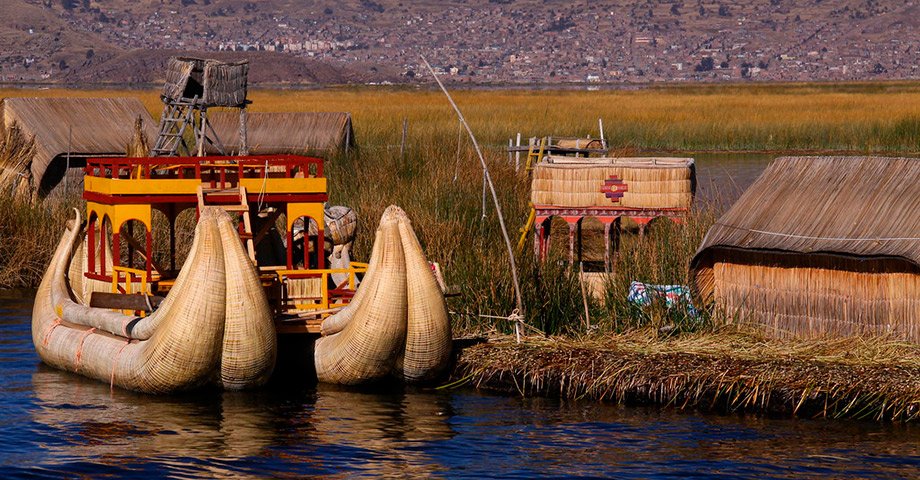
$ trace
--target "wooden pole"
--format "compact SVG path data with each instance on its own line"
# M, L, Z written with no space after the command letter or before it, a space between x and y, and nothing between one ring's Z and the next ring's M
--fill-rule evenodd
M248 144L247 110L244 104L240 110L240 155L245 156L249 155Z
M70 168L71 159L72 141L72 125L68 125L68 143L66 159L66 164L64 176L64 189L65 197L69 192L69 182L68 175Z
M515 172L519 171L520 163L520 152L519 150L515 152ZM519 147L521 146L521 134L522 133L518 132L516 138L516 146Z
M579 278L582 296L585 316L585 322L586 332L590 327L590 316L585 286L584 281L584 276L583 263L579 261Z
M508 259L511 271L518 312L523 317L525 311L518 276L516 261L514 257L514 248L512 244L506 228L500 203L485 160L477 141L471 129L462 114L462 113L447 90L426 59L423 56L421 59L433 77L455 111L470 137L483 169L485 178L490 188L498 219L506 246L508 255Z
M608 147L606 142L602 118L598 119L599 124L600 138L602 142L602 147L604 148Z

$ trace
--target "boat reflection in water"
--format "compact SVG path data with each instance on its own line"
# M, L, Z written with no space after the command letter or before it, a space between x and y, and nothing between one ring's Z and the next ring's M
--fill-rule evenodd
M455 435L448 422L451 415L448 395L403 391L368 393L321 385L294 392L271 389L261 392L204 392L198 395L152 397L116 389L88 379L39 365L32 378L35 400L32 418L44 436L53 439L43 446L42 471L72 475L84 473L123 473L164 469L178 475L229 477L246 473L263 475L288 470L304 473L350 472L373 475L398 475L427 474L446 470L422 449L403 448L409 443L448 440Z

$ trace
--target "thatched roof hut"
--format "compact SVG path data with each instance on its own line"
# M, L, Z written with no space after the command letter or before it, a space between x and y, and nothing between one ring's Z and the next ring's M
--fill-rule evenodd
M604 207L641 208L689 208L692 202L696 182L694 162L691 158L638 157L634 158L582 158L559 156L548 156L534 167L533 172L531 200L535 206L552 206L574 208Z
M66 157L69 150L72 168L80 167L88 156L124 155L127 147L133 138L136 118L141 117L148 141L156 137L155 124L149 113L138 99L132 98L27 98L4 98L0 104L3 129L9 128L15 123L25 136L35 139L35 153L30 166L33 183L41 192L49 192L66 174Z
M166 78L162 95L167 99L173 101L187 101L197 97L198 101L207 106L220 107L243 107L246 102L248 83L248 60L233 62L224 62L216 60L187 57L173 57L168 60Z
M247 142L250 154L308 154L312 152L340 150L354 145L354 134L349 113L329 112L289 112L287 113L247 113ZM234 112L209 112L209 120L226 151L240 151L240 127L238 114ZM209 153L217 153L216 148L210 147Z
M708 233L691 264L691 281L697 297L704 302L713 302L727 313L768 326L775 334L814 337L866 334L888 334L920 342L920 163L920 159L867 157L786 157L776 159Z

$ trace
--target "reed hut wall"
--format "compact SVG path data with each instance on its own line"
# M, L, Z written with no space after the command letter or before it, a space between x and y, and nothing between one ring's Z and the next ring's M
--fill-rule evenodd
M38 98L17 97L3 99L0 103L4 128L8 128L15 123L28 138L35 138L35 152L30 168L34 185L48 191L64 176L66 157L70 151L71 167L79 166L79 162L93 156L124 155L128 145L134 136L134 127L137 117L142 119L145 134L149 142L156 137L156 126L151 116L138 99L130 98ZM44 178L50 170L54 174Z
M761 324L777 336L815 338L860 335L888 335L920 343L920 182L920 159L871 157L785 157L775 160L730 209L712 226L691 263L691 284L698 302L714 305L736 319Z
M689 208L693 199L696 181L694 161L689 158L581 158L556 156L549 156L533 168L531 198L533 205L578 208L605 207L644 208Z
M350 115L346 113L332 112L290 112L286 113L247 113L247 141L250 154L308 154L312 152L335 151L354 146L355 142ZM239 116L236 112L216 111L209 113L209 119L220 141L228 151L238 152L240 148L240 133ZM209 146L209 153L217 153L216 148Z

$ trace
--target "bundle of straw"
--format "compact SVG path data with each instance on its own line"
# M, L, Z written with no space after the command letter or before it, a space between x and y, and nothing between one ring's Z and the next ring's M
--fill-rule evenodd
M316 342L314 358L318 379L323 382L353 385L394 376L408 382L422 382L438 376L448 365L451 346L450 324L443 295L405 213L397 207L391 206L385 210L378 228L367 272L361 285L348 307L325 320L322 325L323 337Z
M146 318L135 318L105 309L87 307L72 288L80 282L69 282L66 273L73 272L72 265L83 260L75 257L75 253L85 255L82 246L84 229L79 226L79 212L75 221L69 224L36 295L32 324L33 342L42 360L47 364L129 389L149 393L167 393L212 383L216 378L224 388L244 388L265 384L273 368L276 354L276 338L271 313L257 274L241 244L228 214L217 208L203 208L192 248L171 293L156 312Z
M7 128L0 129L0 192L12 194L14 198L27 198L30 194L30 166L35 153L35 143L34 138L27 138L15 122Z

